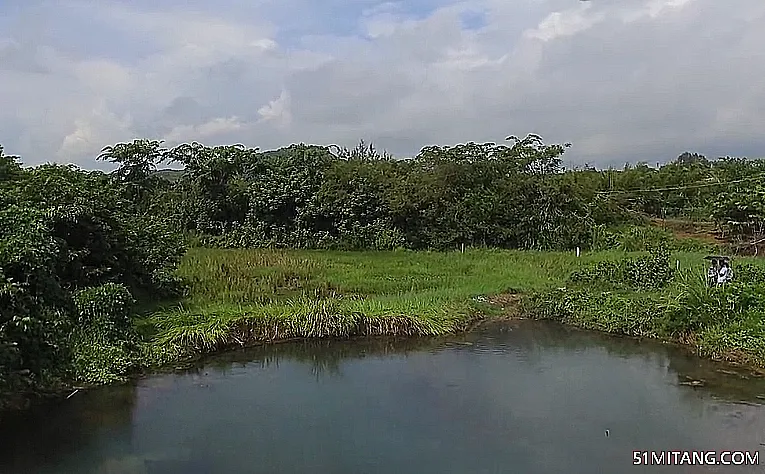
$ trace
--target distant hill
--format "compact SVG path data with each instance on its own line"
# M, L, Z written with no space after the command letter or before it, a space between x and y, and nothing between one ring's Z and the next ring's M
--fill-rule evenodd
M164 169L155 171L155 175L166 180L171 182L175 182L180 179L180 178L185 172L185 170L169 169Z

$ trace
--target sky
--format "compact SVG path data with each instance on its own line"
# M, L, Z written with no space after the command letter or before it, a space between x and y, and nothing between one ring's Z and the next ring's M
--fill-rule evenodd
M213 145L238 143L267 150L300 142L354 146L361 138L399 157L414 156L423 146L479 142L503 142L507 136L537 133L548 143L572 143L565 156L566 165L618 166L628 162L667 162L686 150L714 156L765 157L765 0L411 0L403 3L368 0L171 0L88 1L0 0L0 145L29 165L47 162L72 163L91 170L105 165L94 160L102 147L139 138L161 139L169 146L192 141Z

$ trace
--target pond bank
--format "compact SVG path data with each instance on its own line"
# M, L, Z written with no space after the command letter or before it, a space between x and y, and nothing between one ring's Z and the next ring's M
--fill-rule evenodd
M528 295L523 302L523 312L526 317L542 320L551 320L579 328L639 339L652 339L685 347L698 356L743 367L755 373L765 374L765 323L761 307L747 308L738 300L730 301L740 289L725 289L716 294L710 291L708 297L720 305L690 305L679 302L678 294L603 292L560 288L556 290ZM711 306L723 306L723 311L716 311ZM725 309L725 302L732 307ZM690 313L689 321L684 319ZM735 308L737 304L744 308Z
M232 250L193 248L185 255L177 274L188 283L188 292L183 299L132 317L138 342L109 360L109 354L92 358L80 377L70 381L58 394L67 397L76 388L126 381L135 376L175 367L214 352L287 340L384 336L437 336L468 331L485 322L519 318L550 319L569 325L619 335L685 343L702 355L719 360L733 360L765 368L764 332L755 308L759 297L755 287L705 294L686 281L692 274L703 271L703 253L674 253L671 259L683 268L667 288L632 291L602 289L595 285L565 289L572 274L587 266L610 261L612 265L638 253L615 252L540 252L473 249L463 252L353 252L245 249ZM750 309L735 312L722 324L698 316L705 312L716 315L730 297L749 303ZM703 309L691 314L680 312L683 305Z
M123 382L131 383L146 376L185 370L201 362L204 358L235 350L314 341L336 341L341 343L382 338L415 339L465 334L493 324L521 320L552 320L565 326L638 340L649 339L678 346L693 354L739 367L753 374L765 375L765 368L752 363L751 355L734 352L721 357L706 354L699 348L696 336L688 336L684 339L667 337L626 334L617 328L610 330L604 319L551 318L539 314L530 300L533 295L514 292L475 297L471 300L470 311L456 312L441 320L433 316L421 319L417 316L380 317L373 319L360 314L352 314L337 318L332 312L316 313L314 318L290 318L282 320L243 315L239 318L227 318L211 326L208 318L206 328L213 326L217 328L212 337L201 332L195 335L188 333L173 340L153 341L144 345L144 352L164 350L164 363L147 365L141 370L127 376ZM42 401L80 396L92 388L98 388L99 384L69 385L42 393L17 396L4 408L14 410L26 409ZM699 381L689 380L681 383L691 385ZM440 316L445 316L450 312L444 311Z

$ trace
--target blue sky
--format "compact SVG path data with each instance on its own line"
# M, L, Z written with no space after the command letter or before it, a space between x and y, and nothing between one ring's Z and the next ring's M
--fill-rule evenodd
M0 144L30 165L54 160L92 168L104 165L93 160L103 146L139 137L163 139L170 145L195 140L210 144L239 143L269 149L297 142L353 144L362 138L399 156L411 156L425 145L502 140L510 134L538 133L549 142L573 142L566 156L568 164L620 165L627 161L666 161L689 149L710 155L765 156L765 87L760 79L765 75L765 1L737 0L735 10L728 3L710 0L426 0L399 2L368 0L221 0L41 1L4 0L0 8Z

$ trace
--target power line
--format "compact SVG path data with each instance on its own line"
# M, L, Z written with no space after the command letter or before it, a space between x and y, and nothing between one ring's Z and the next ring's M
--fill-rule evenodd
M723 185L734 184L757 179L765 178L765 172L763 174L742 179L724 182L707 183L701 184L670 187L632 190L597 191L595 194L631 193L650 192L657 192L699 188Z

